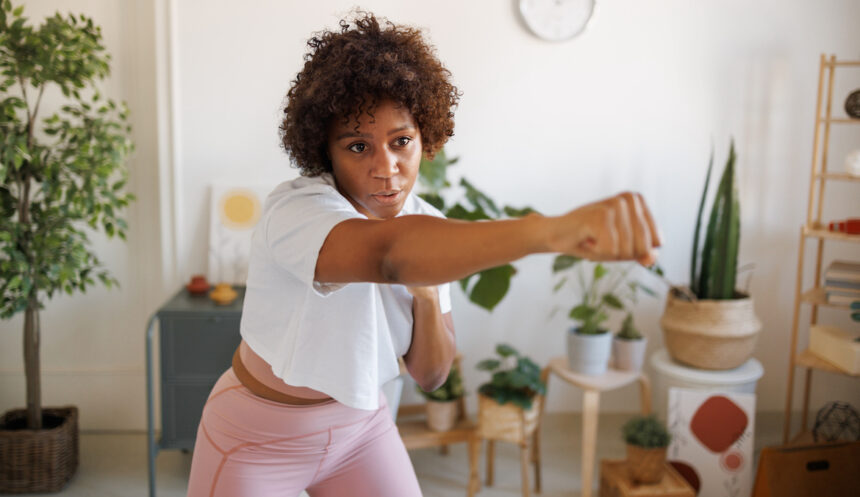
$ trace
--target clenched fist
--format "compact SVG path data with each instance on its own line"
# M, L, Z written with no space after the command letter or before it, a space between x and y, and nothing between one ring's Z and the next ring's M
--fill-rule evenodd
M634 260L645 266L649 266L655 263L657 258L657 249L662 243L658 229L649 210L640 194L632 192L626 192L582 206L562 216L555 218L550 244L553 252L563 253L596 261L611 261Z

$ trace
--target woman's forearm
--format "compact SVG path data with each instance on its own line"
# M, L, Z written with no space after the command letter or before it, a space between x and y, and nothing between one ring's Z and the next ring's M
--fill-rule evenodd
M456 344L452 328L441 313L438 295L436 287L410 287L413 294L413 325L412 340L409 350L404 357L404 361L410 374L424 391L430 392L442 385L447 378L456 350ZM447 321L451 321L448 315Z

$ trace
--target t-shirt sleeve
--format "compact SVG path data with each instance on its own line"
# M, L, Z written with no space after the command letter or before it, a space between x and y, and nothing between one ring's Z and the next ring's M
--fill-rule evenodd
M321 296L325 296L343 287L347 283L323 283L314 281L315 270L320 250L326 238L334 226L348 219L365 218L353 208L351 204L331 187L319 185L288 193L272 205L264 226L266 244L276 264L310 287Z

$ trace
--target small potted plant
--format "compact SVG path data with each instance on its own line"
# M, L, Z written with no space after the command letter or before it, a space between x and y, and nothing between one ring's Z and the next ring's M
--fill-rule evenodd
M663 424L653 415L633 417L622 428L623 437L627 445L627 461L630 477L635 483L651 484L661 482L665 469L666 455L671 436Z
M632 313L628 312L623 322L619 331L615 336L612 343L612 353L614 360L614 368L625 371L640 371L643 365L647 342L647 338L642 335L634 325Z
M456 422L458 415L458 400L464 396L464 390L461 375L458 367L454 363L444 384L432 392L425 392L421 387L416 385L416 389L427 400L426 404L427 422L429 428L434 431L441 432L450 430Z
M546 383L542 380L540 367L527 357L523 356L511 346L506 344L498 344L495 351L501 358L486 359L477 364L477 369L492 373L492 380L479 386L479 428L482 438L506 440L516 443L523 443L523 437L533 432L537 426L542 399L546 391Z
M594 264L590 280L586 276L585 261L575 257L563 255L555 257L553 272L564 274L554 288L557 293L571 278L569 272L575 269L581 297L580 302L570 310L568 316L579 324L570 328L567 337L568 364L571 370L585 375L600 375L606 373L612 348L612 335L604 324L609 318L610 310L621 310L625 308L624 301L636 302L637 291L641 289L650 295L656 296L655 292L636 281L629 281L628 276L635 264L621 265L617 264L609 265L598 263ZM651 270L661 274L661 270L655 265Z

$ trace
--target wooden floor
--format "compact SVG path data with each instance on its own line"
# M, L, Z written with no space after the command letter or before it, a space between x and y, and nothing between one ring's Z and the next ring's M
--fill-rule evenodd
M148 495L145 433L81 433L81 466L73 481L59 494L44 494L44 497L143 497ZM541 435L543 491L540 495L547 497L579 497L579 473L581 437L581 418L578 414L564 413L548 413L544 419L544 429ZM464 443L451 447L448 455L441 455L437 449L420 449L409 452L425 497L465 497L468 474L468 460ZM495 485L489 488L482 486L479 497L515 497L521 495L518 448L510 444L496 442ZM185 497L191 455L176 451L164 451L157 458L157 497ZM620 426L631 416L624 414L601 414L599 421L598 448L597 459L624 458L624 445L620 438ZM756 461L759 449L767 445L777 445L781 442L782 413L758 413L755 436ZM481 477L484 473L482 452Z

